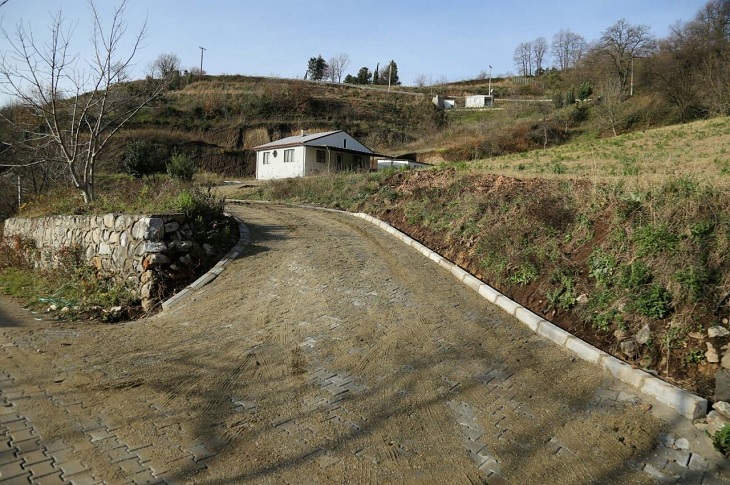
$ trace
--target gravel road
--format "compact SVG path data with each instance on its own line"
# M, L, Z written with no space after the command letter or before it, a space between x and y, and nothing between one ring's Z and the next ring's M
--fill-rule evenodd
M74 478L111 483L505 483L653 483L652 471L668 464L654 464L658 444L669 424L658 417L651 405L596 368L537 336L478 296L432 262L366 222L340 214L277 205L245 204L229 209L248 224L253 243L220 277L175 308L148 319L122 324L36 322L30 326L0 328L0 394L6 405L0 409L0 423L22 421L55 471L65 459L69 470L58 473L60 482ZM6 431L9 448L23 441ZM697 471L700 482L707 467Z

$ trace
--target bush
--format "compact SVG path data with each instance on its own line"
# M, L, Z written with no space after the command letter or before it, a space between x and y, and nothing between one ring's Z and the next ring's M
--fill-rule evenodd
M167 172L171 177L184 181L191 181L195 173L195 163L189 155L175 153L172 157L170 161L166 166Z
M160 158L160 150L149 142L145 140L138 139L130 142L126 147L124 159L124 168L127 173L135 178L142 178L144 175L148 177L159 171L162 165Z

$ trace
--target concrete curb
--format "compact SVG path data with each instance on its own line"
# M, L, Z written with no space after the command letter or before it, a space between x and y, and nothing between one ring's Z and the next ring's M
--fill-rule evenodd
M608 371L617 379L634 387L641 392L672 408L685 417L693 420L706 416L708 401L702 398L663 381L644 371L637 369L576 337L517 303L479 280L460 267L383 221L364 213L354 213L353 216L363 219L381 228L404 243L417 249L426 257L430 259L449 272L461 282L478 293L483 297L517 319L539 335L567 349L582 359L592 363Z
M619 380L634 387L640 392L651 397L673 409L686 418L693 420L706 416L708 404L707 400L663 381L644 371L637 369L576 337L517 303L475 277L457 265L382 220L365 213L352 213L328 208L276 202L278 204L345 214L363 219L377 226L407 245L411 246L424 256L451 273L458 280L541 336L563 347L577 356L606 370ZM163 310L172 307L186 294L210 282L222 271L226 264L235 258L250 240L248 229L243 222L237 219L241 236L238 244L211 270L182 291L163 303ZM271 204L266 201L249 201L229 199L226 203L233 204L256 203ZM237 251L236 256L229 256Z
M238 225L239 231L239 240L236 244L222 259L217 262L215 266L208 271L182 290L161 303L163 311L168 310L178 305L186 298L215 279L219 275L223 272L224 268L239 256L250 242L250 233L248 228L243 221L233 216ZM228 213L224 214L228 216L232 215Z

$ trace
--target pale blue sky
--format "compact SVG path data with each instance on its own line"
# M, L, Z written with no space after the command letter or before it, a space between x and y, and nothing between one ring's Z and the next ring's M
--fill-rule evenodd
M559 0L545 1L523 0L488 1L470 0L372 0L270 0L266 1L232 0L128 0L127 19L130 31L137 30L147 18L149 34L137 59L134 76L141 77L150 63L160 54L171 52L179 56L185 69L200 64L200 46L205 47L204 70L211 74L242 74L302 78L309 58L321 54L326 60L341 52L349 55L351 62L347 72L353 74L362 66L374 67L393 59L397 62L401 79L407 85L422 73L434 81L445 78L450 81L472 78L492 64L494 76L515 71L512 56L517 44L543 36L549 41L561 28L580 34L590 42L598 39L602 31L622 17L631 23L649 25L656 37L664 37L677 20L689 21L707 0ZM65 19L79 21L73 41L82 55L89 44L90 24L87 1L82 0L9 0L0 10L3 28L10 31L22 20L30 24L37 36L45 35L52 15L62 9ZM102 10L111 9L112 0L99 0ZM6 51L5 40L0 38L0 51Z

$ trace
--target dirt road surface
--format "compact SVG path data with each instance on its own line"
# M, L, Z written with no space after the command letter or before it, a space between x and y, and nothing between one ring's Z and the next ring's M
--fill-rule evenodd
M677 476L687 483L709 483L718 473L711 468L712 456L698 454L699 435L690 436L690 450L675 445L673 431L682 419L640 397L593 366L544 341L469 290L432 262L364 221L340 214L276 205L246 204L230 208L250 228L252 244L221 276L180 305L154 317L125 324L30 322L0 329L0 476L41 483L537 483L651 483L660 476Z

